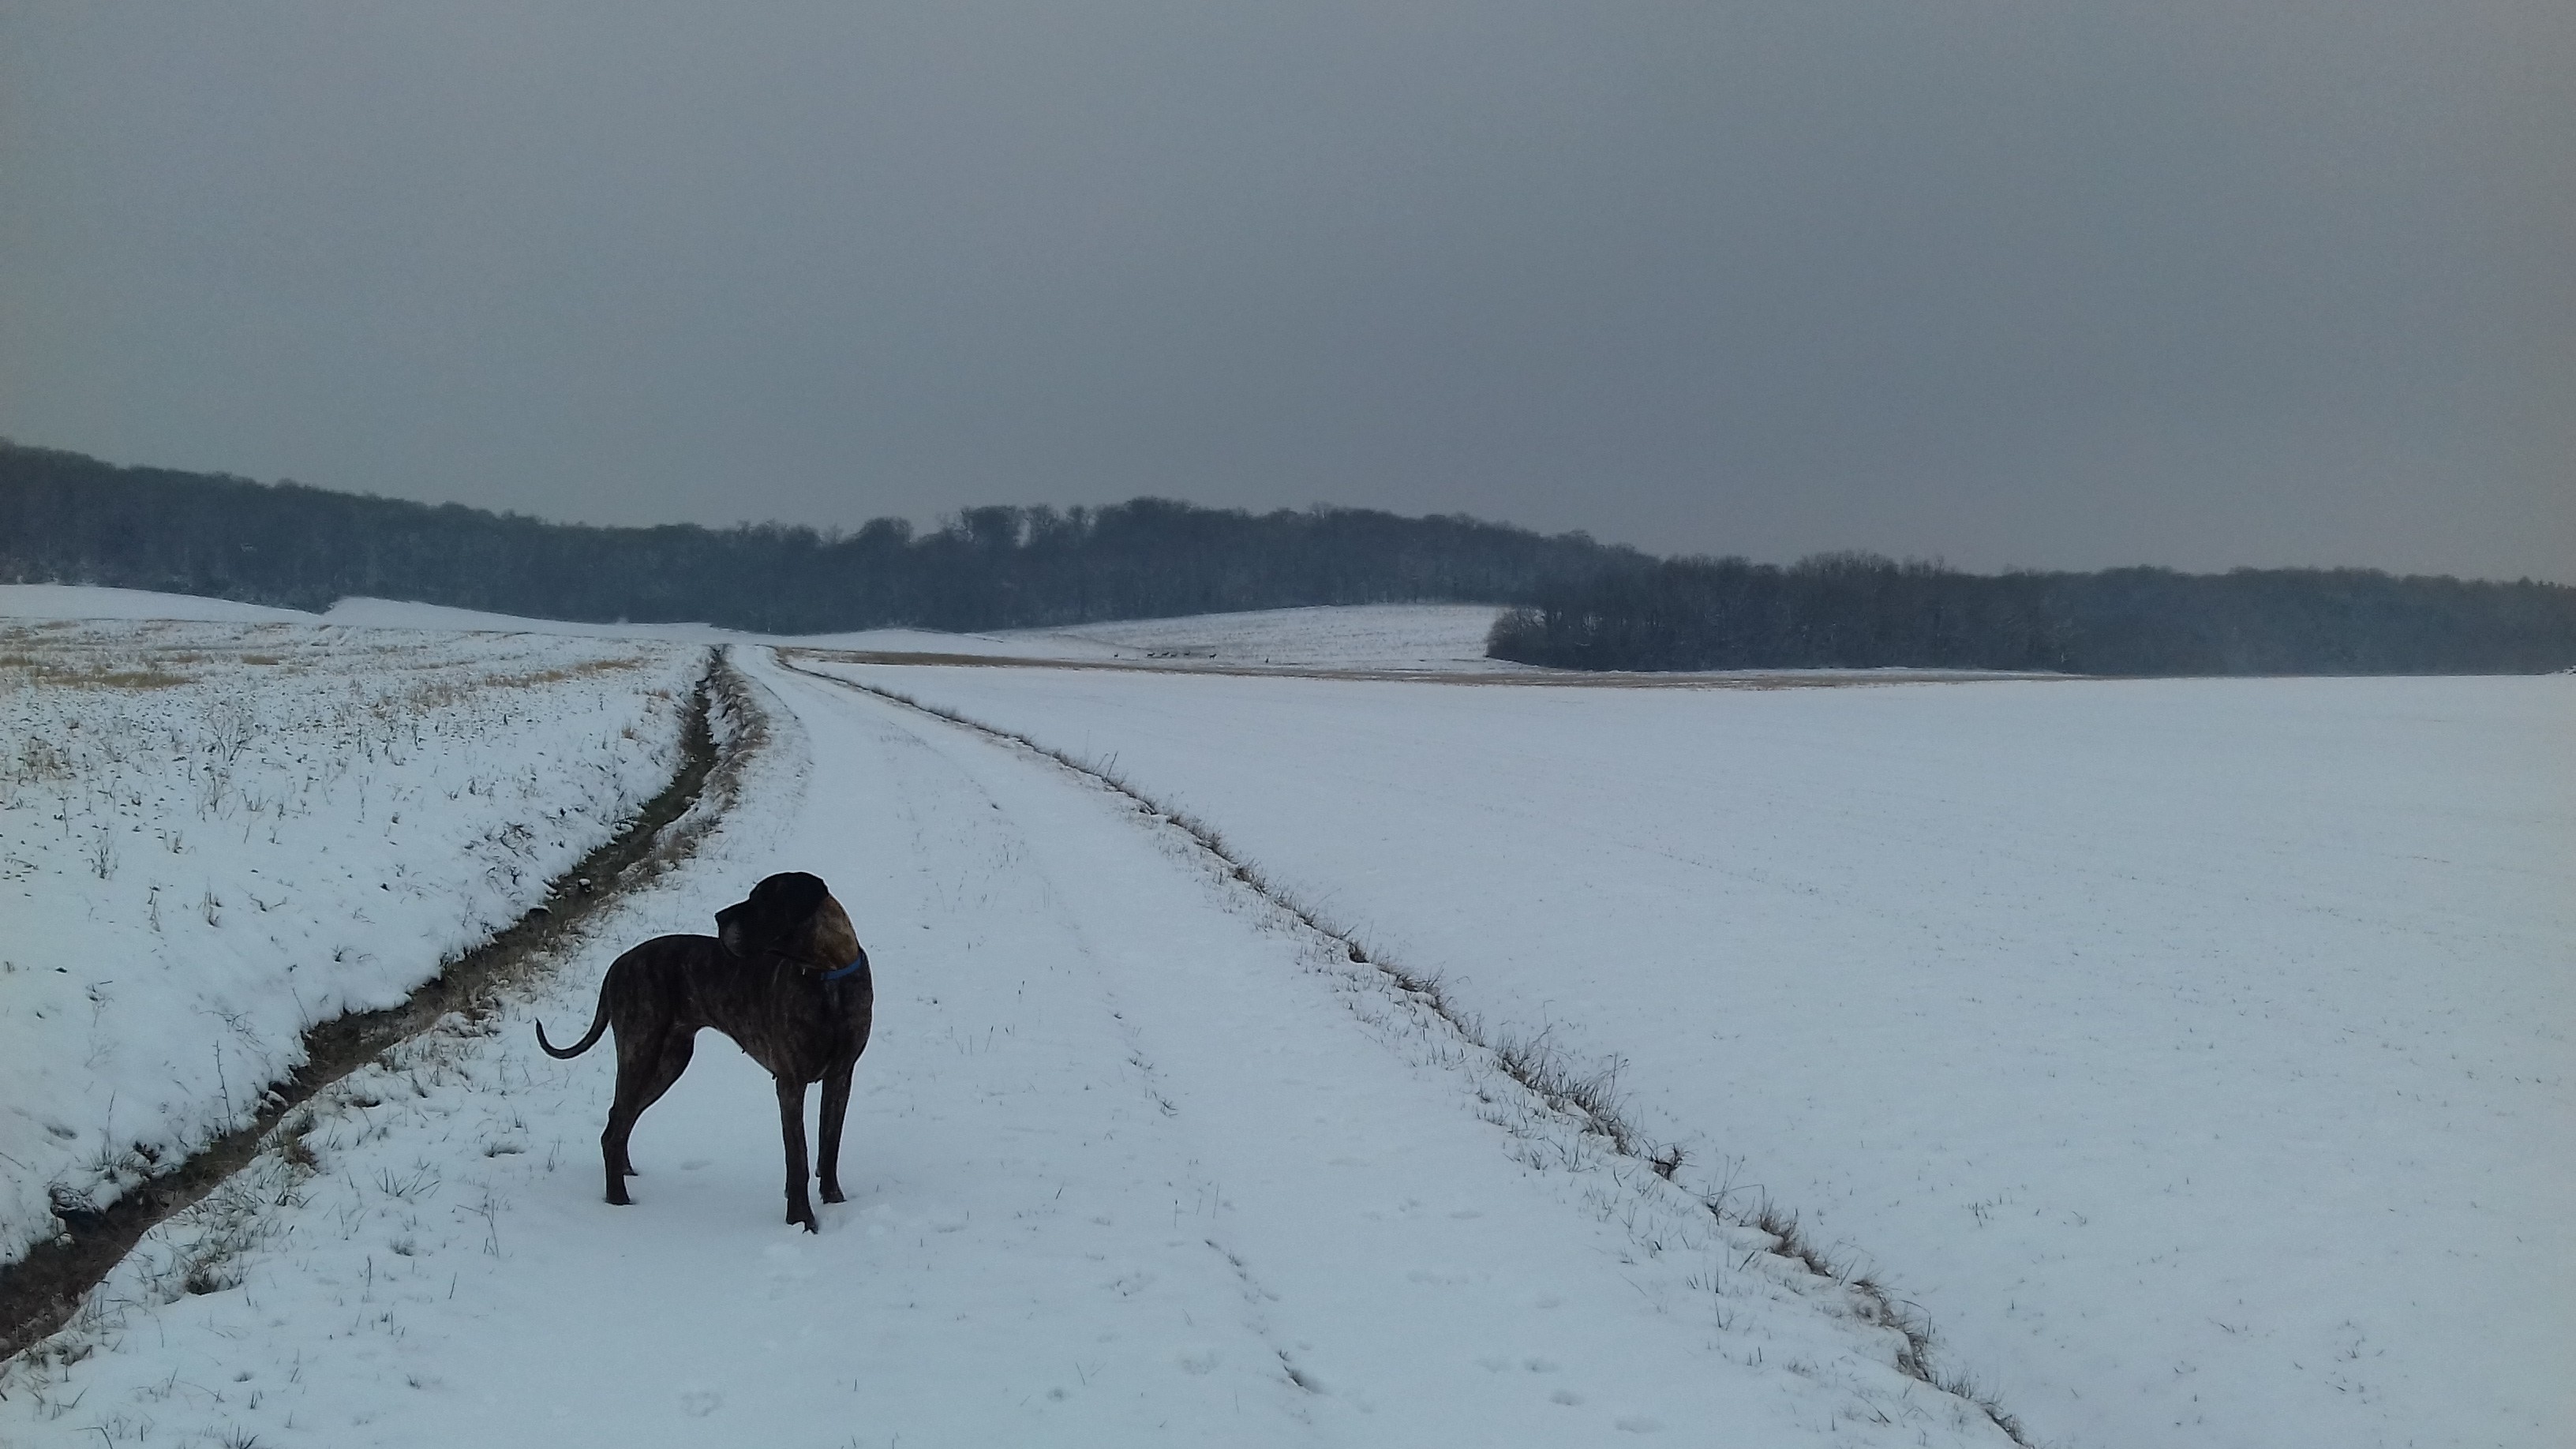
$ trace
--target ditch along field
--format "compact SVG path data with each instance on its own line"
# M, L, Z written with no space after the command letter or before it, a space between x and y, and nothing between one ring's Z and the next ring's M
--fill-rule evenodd
M2576 677L1939 683L1832 689L1605 689L838 665L803 662L1003 728L1114 772L1147 796L1218 829L1233 855L1484 1022L1489 1036L1545 1039L1581 1072L1609 1073L1637 1126L1687 1149L1680 1180L1697 1192L1796 1215L1802 1236L1927 1314L1946 1345L2042 1443L2094 1446L2564 1445L2576 1431L2576 1239L2564 1225L2576 1177Z
M455 957L543 902L546 883L610 835L670 778L702 649L612 640L347 629L294 622L0 620L0 1204L0 1264L57 1231L57 1211L90 1212L256 1115L265 1088L301 1063L303 1032L345 1012L392 1006Z

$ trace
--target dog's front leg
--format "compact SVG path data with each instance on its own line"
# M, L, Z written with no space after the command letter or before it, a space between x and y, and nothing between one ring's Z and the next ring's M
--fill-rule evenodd
M845 1201L837 1173L837 1163L851 1087L853 1065L845 1064L830 1073L825 1079L820 1104L820 1153L819 1174L824 1202L837 1204Z
M803 1113L806 1084L781 1077L777 1081L786 1164L787 1222L804 1226L808 1232L819 1232L807 1185L808 1155Z

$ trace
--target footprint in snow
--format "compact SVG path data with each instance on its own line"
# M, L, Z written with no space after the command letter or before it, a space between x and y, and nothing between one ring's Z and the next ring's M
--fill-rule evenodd
M683 1412L692 1418L704 1418L715 1412L723 1403L721 1394L711 1391L689 1391L679 1395L679 1403Z

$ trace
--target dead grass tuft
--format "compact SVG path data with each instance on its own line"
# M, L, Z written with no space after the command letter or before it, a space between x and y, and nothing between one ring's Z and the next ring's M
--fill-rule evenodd
M1617 1081L1625 1062L1617 1059L1585 1070L1550 1042L1551 1028L1528 1038L1499 1033L1487 1045L1506 1074L1546 1102L1553 1109L1582 1119L1621 1155L1644 1158L1639 1148L1639 1137L1621 1115ZM1670 1149L1678 1163L1678 1149Z
M522 674L497 676L485 681L489 686L499 688L526 688L561 683L577 679L590 679L643 667L644 660L633 657L619 657L594 660L568 666L550 668Z
M122 690L149 690L173 687L193 682L191 677L166 671L154 666L138 669L112 671L88 677L78 686Z
M78 690L153 690L194 683L194 677L152 665L113 667L96 662L85 663L23 653L0 655L0 667L19 671L29 685Z

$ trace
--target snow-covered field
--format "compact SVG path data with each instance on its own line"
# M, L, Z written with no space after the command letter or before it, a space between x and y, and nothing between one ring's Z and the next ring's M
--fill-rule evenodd
M302 1030L346 1011L394 1004L458 952L538 902L546 882L608 836L671 776L687 694L703 651L614 641L347 630L260 610L230 622L0 620L0 1209L0 1263L55 1231L55 1207L101 1207L160 1165L249 1119L264 1087L300 1062ZM151 595L88 600L95 612L146 612Z
M1187 664L1265 665L1282 668L1446 672L1519 672L1525 667L1485 658L1485 638L1499 610L1489 605L1377 605L1261 611L1170 619L1110 622L1052 630L1011 631L993 637L1030 646L1019 652L1038 657L1080 657L1086 649L1106 651L1113 658Z
M1491 1019L1610 1063L1646 1123L1696 1148L1683 1180L1765 1193L1930 1313L1949 1344L2043 1440L2080 1445L2562 1445L2576 1435L2576 1240L2564 1223L2576 1193L2576 758L2576 681L2563 678L1994 683L1772 692L1525 689L983 669L857 668L848 672L1114 767L1152 796L1210 822L1272 878Z
M545 1444L1563 1444L1636 1442L1999 1445L2003 1437L1970 1407L1895 1371L1903 1343L1839 1283L1810 1275L1523 1092L1435 1015L1235 880L1179 830L1097 784L944 723L746 659L776 698L779 724L735 811L664 885L617 908L536 1011L565 1027L586 1017L598 972L624 943L696 927L764 872L793 865L823 872L860 922L878 971L879 1027L854 1100L845 1206L824 1205L818 1238L783 1225L769 1087L738 1053L711 1048L637 1133L636 1207L602 1205L594 1143L612 1068L606 1051L563 1065L536 1052L523 1014L494 1034L434 1033L325 1093L230 1190L154 1233L68 1333L16 1366L0 1414L8 1443Z
M533 633L683 643L782 643L855 651L1048 660L1417 672L1531 672L1524 666L1483 658L1484 638L1498 610L1484 605L1388 605L1290 609L977 633L888 628L775 640L695 623L613 624L550 621L433 605L352 596L317 614L182 595L65 585L0 585L0 618L325 623L355 628Z
M1235 856L1481 1018L1486 1040L1540 1034L1575 1063L1615 1064L1634 1121L1691 1150L1673 1185L1527 1094L1481 1048L1127 798L1017 748L769 662L739 646L776 719L734 810L685 865L612 909L498 1034L453 1021L300 1108L250 1170L146 1239L63 1336L0 1369L0 1444L890 1443L2000 1443L1968 1405L1895 1372L1902 1341L1856 1296L1699 1205L1769 1199L1944 1330L1943 1364L1993 1387L2039 1441L2072 1445L2557 1445L2575 1422L2576 1241L2563 1231L2576 1016L2576 682L2568 679L1919 684L1825 690L1546 689L1027 668L833 667L1089 758L1222 832ZM21 616L207 614L215 623L13 625L0 675L11 770L30 744L92 751L60 778L13 775L6 935L0 1034L45 1005L41 1083L0 1035L0 1124L114 1102L111 1137L65 1118L82 1155L134 1138L135 1092L202 1119L233 1085L230 1012L292 1036L326 963L340 1001L372 1005L520 907L492 871L559 869L511 830L562 810L566 852L667 774L671 721L706 628L565 626L351 600L322 617L86 591L0 591ZM635 1208L597 1200L610 1051L559 1064L534 1050L528 1017L577 1030L608 959L652 933L697 930L761 874L792 867L829 877L876 959L880 1024L853 1101L842 1204L811 1239L781 1224L775 1112L759 1070L714 1040L636 1134ZM1383 611L1289 611L1024 636L842 635L860 650L1361 670L1433 669L1464 624ZM411 951L411 970L328 960L351 932ZM258 721L205 802L244 708Z

